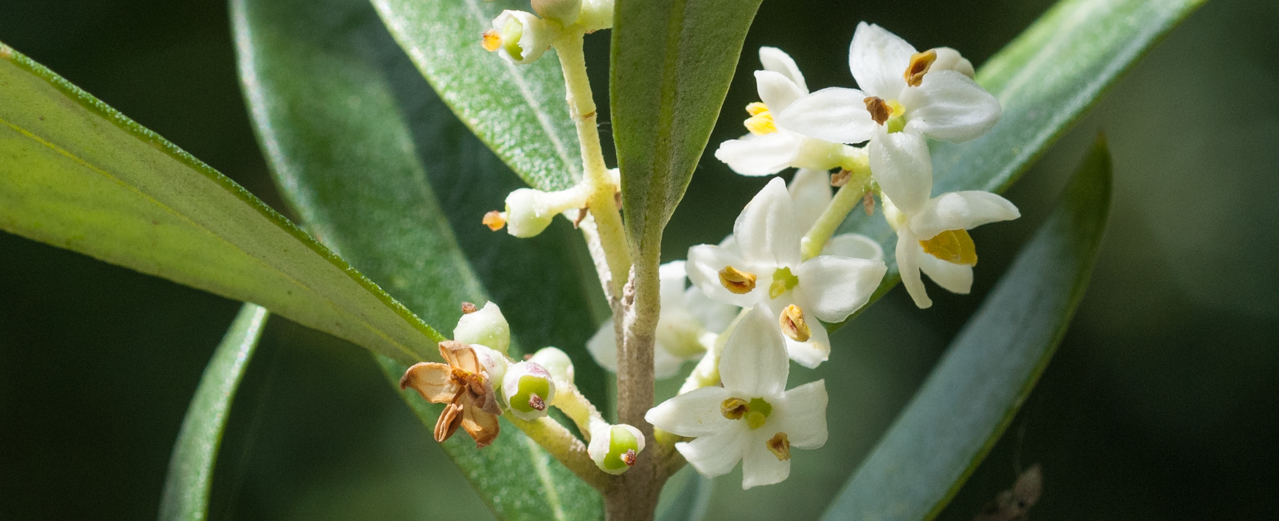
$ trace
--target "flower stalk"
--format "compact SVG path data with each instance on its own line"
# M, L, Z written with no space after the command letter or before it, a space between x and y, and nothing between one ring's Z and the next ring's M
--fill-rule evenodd
M833 236L848 215L871 189L871 172L865 152L858 154L850 154L849 163L844 169L851 174L846 183L837 192L818 220L801 239L801 251L803 260L807 260L819 255L826 244Z

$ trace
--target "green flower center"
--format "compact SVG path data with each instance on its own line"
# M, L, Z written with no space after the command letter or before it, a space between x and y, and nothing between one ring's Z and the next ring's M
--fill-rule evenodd
M619 426L612 426L611 431L611 438L608 452L603 461L604 467L609 470L617 470L633 464L635 456L638 451L638 443L636 438L629 430Z
M527 375L519 378L517 393L510 399L510 406L517 411L528 413L538 410L545 410L546 405L543 400L549 395L549 380L535 376ZM534 406L537 402L542 404L540 408Z
M794 275L788 267L784 267L776 270L773 275L769 290L770 299L775 299L779 297L796 286L799 282L798 278Z

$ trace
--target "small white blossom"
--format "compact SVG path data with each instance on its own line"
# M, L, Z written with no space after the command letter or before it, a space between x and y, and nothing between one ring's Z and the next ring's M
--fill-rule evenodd
M737 307L717 302L709 298L700 290L695 287L686 287L685 261L676 261L662 265L659 269L661 309L657 328L654 354L655 374L657 378L667 378L675 375L685 361L697 358L710 348L718 334L726 329L737 313ZM612 372L618 372L616 337L612 319L606 321L588 343L588 349L598 364Z
M761 102L752 103L746 107L751 116L744 124L751 133L741 138L723 142L714 155L739 174L751 176L773 175L788 167L795 167L828 170L845 162L845 146L839 144L794 133L776 120L775 116L809 92L802 74L793 60L779 48L761 47L759 53L764 70L755 71L758 92Z
M571 188L559 191L549 192L528 188L518 189L510 193L505 200L505 212L492 211L485 215L483 223L496 232L506 225L509 234L516 237L525 238L536 236L543 232L551 223L555 216L570 210L584 208L588 197L587 185L580 184Z
M897 234L896 259L903 284L918 307L922 309L932 305L921 279L920 272L927 274L935 282L952 293L966 294L970 291L973 278L972 268L977 262L975 246L967 230L989 223L1020 218L1019 210L1010 202L996 194L980 191L962 191L945 193L929 200L915 213L908 213L899 208L891 198L884 197L884 215Z
M483 32L482 46L490 52L496 51L504 59L515 64L529 64L538 59L551 46L559 31L532 13L513 10L505 10L492 21L492 29Z
M526 361L510 365L503 379L501 394L513 415L523 420L533 420L547 415L547 407L554 399L556 388L553 376L544 368L536 363Z
M851 44L849 62L852 73L860 89L827 88L793 102L777 119L791 131L820 139L849 144L869 141L868 150L871 171L883 191L903 210L915 213L930 198L932 171L926 138L955 142L975 139L990 129L999 119L1001 112L999 101L972 80L972 65L952 49L942 48L920 52L899 37L875 25L860 23Z
M601 422L592 430L590 442L588 446L588 454L598 467L606 473L617 475L625 472L635 464L638 454L645 449L645 438L637 428L626 424L612 425Z
M803 231L798 226L794 204L781 179L773 179L748 204L735 222L732 245L701 245L690 248L687 268L689 280L710 297L723 303L750 308L761 302L771 309L777 325L783 333L790 357L805 367L815 367L828 358L831 349L825 328L817 321L840 322L866 303L886 272L885 264L879 260L823 254L805 261L801 257L800 242Z
M675 397L648 411L644 418L656 427L681 436L697 438L693 441L676 443L676 448L696 470L708 477L723 475L743 460L743 489L777 483L789 477L791 448L813 449L821 447L827 439L826 410L828 398L823 380L785 390L789 368L784 340L779 334L767 309L759 304L741 320L725 345L719 366L723 387L704 387Z

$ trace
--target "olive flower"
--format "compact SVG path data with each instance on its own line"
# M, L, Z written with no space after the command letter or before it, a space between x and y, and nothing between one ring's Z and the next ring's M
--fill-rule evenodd
M434 437L437 442L444 442L461 426L476 442L477 448L488 446L498 436L499 424L497 416L501 414L492 380L501 376L489 374L483 362L495 356L504 363L502 355L482 346L464 344L453 340L439 343L439 350L447 364L425 362L416 364L408 369L400 382L400 389L413 388L425 399L433 403L447 404L437 421L434 430Z

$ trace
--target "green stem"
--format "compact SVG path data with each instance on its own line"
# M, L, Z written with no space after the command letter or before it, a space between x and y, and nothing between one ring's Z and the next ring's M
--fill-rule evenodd
M580 440L573 436L569 430L552 419L544 416L532 421L522 420L508 413L506 418L530 438L581 479L603 493L612 489L616 481L614 477L600 470L588 454L586 445Z
M559 409L575 423L587 442L591 440L591 433L598 425L606 423L597 408L570 382L557 382L554 400L551 405Z
M838 229L849 213L853 210L870 188L871 175L866 154L863 152L849 157L844 169L850 172L851 176L847 183L838 190L830 204L801 241L802 258L806 260L818 256L825 245Z

